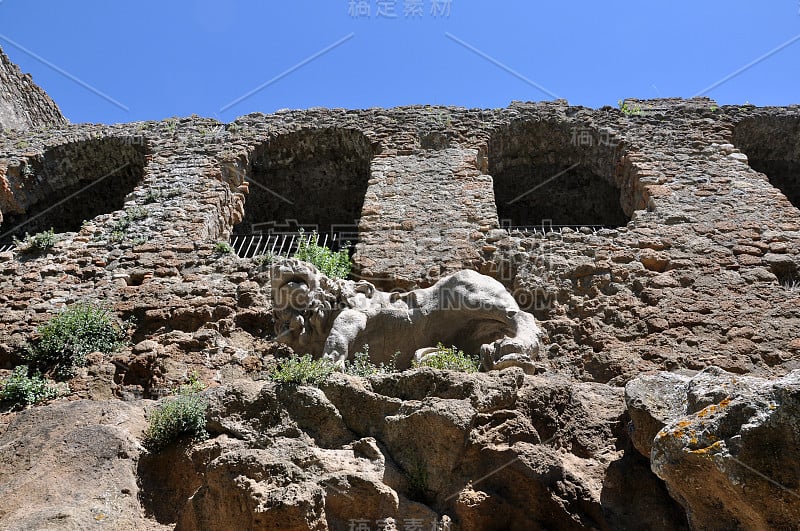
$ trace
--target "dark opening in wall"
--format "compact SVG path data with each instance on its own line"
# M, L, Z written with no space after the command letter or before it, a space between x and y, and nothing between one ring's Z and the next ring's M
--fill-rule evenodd
M0 229L0 242L15 236L20 237L27 233L32 234L53 228L55 232L77 232L84 221L122 209L127 196L141 180L144 174L146 149L142 142L133 142L126 138L110 137L69 143L49 149L42 155L24 160L21 166L10 166L7 174L8 190L0 196L0 210L4 216Z
M751 168L766 175L771 184L783 192L795 207L800 208L800 116L762 116L745 119L735 127L733 143L741 151L747 155Z
M321 233L338 232L350 232L355 236L370 176L370 164L377 150L360 131L332 128L307 130L281 135L258 147L251 156L248 172L249 192L245 202L245 214L242 222L233 228L234 235L251 233L292 232L302 227L307 232L315 230Z
M602 134L592 129L562 123L518 121L502 128L493 134L488 145L489 174L493 176L496 205L501 226L530 227L550 223L554 225L587 226L598 225L616 227L626 225L631 218L623 209L616 177L617 163L622 153L619 143L607 134Z

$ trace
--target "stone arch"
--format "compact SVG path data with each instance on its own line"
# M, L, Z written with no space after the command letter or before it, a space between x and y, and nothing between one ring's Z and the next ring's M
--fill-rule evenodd
M616 227L626 225L632 214L632 201L625 201L620 190L619 161L622 154L622 144L611 135L594 129L573 124L543 121L519 120L495 130L488 143L488 170L494 181L495 201L501 225L522 227L535 226L550 222L555 225L598 225Z
M5 168L5 175L0 174L0 210L3 219L0 228L0 240L53 228L55 232L77 232L84 221L122 209L126 198L143 179L147 150L142 137L107 137L71 142L49 148L42 154L18 160Z
M248 190L242 222L233 227L233 235L269 231L272 227L279 231L301 228L323 232L348 229L356 233L370 177L371 162L378 150L363 133L357 130L333 128L303 129L304 130L279 135L257 147L250 153L247 171Z
M767 176L771 184L780 190L796 208L800 208L800 116L757 116L742 120L734 127L733 143L738 149L747 155L750 167Z

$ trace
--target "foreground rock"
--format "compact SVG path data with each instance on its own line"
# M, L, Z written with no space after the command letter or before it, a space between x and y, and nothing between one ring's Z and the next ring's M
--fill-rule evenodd
M136 463L141 447L137 441L146 425L142 408L117 401L76 401L58 403L21 412L5 428L0 427L0 527L6 530L81 530L97 527L116 530L137 530L162 529L157 524L146 519L138 499Z
M684 506L694 529L794 529L800 520L800 377L800 370L773 381L731 374L716 368L710 368L692 377L668 373L637 378L626 386L626 398L632 419L633 441L639 451L650 457L653 471L665 481L672 496Z
M322 389L243 381L210 392L209 428L217 437L193 448L181 468L194 476L189 480L180 473L159 483L164 492L183 488L191 497L179 514L171 515L179 529L348 529L360 523L376 530L379 524L393 523L399 530L421 522L425 529L450 523L453 530L621 528L681 529L686 523L659 481L647 470L646 461L617 447L624 436L622 390L596 384L573 383L554 377L526 377L518 367L499 372L471 375L426 369L360 378L336 374ZM157 493L149 510L170 521L169 509Z

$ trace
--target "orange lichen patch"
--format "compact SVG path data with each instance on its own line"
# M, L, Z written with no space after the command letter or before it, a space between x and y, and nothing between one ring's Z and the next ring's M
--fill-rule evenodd
M696 414L699 418L703 418L709 415L711 415L722 409L726 408L731 402L731 398L727 397L718 404L709 405Z
M689 453L700 455L707 455L711 453L716 453L722 450L722 441L716 441L711 445L707 447L695 450L689 450Z
M685 420L681 421L679 421L677 425L678 427L683 428L687 427L691 425L691 421Z

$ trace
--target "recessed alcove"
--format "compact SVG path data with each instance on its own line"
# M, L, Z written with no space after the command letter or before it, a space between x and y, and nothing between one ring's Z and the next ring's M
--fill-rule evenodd
M734 130L733 143L737 148L748 156L748 161L751 168L766 175L772 185L779 189L795 207L800 208L800 116L759 116L745 119L737 124Z
M261 145L252 152L247 173L249 189L245 202L245 214L242 222L233 228L233 236L253 233L294 232L301 228L308 232L315 230L321 233L342 232L356 234L370 176L371 161L378 150L362 132L348 129L326 128L322 129L308 129L280 135Z
M4 241L14 236L20 237L27 233L34 234L51 228L56 232L77 232L84 221L122 209L126 198L143 178L146 161L146 148L138 137L135 142L125 137L107 137L68 143L48 149L42 155L25 159L20 166L10 167L6 176L9 186L8 191L0 198L3 221L0 227L0 240Z
M631 218L623 209L616 177L617 163L621 154L619 143L609 136L588 128L553 122L517 121L495 131L488 144L488 170L494 181L495 200L501 225L508 227L532 227L544 224L572 226L600 226L617 227L626 225Z

